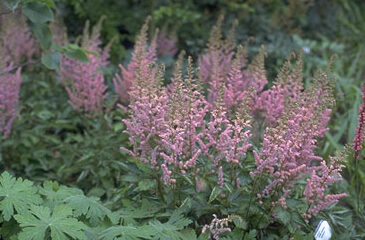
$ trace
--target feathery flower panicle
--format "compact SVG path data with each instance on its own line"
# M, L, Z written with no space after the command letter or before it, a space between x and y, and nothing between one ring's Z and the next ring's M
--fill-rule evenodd
M140 33L137 37L130 63L129 63L127 68L126 68L120 64L119 67L121 70L121 74L116 74L113 80L114 85L115 89L123 103L129 103L129 93L134 83L136 76L136 72L138 68L142 68L144 65L148 65L156 61L157 57L156 49L157 47L156 39L157 37L158 31L156 31L155 35L149 47L147 47L147 43L148 37L147 38L148 26L151 17L148 17L140 32Z
M330 158L330 162L328 167L325 161L322 161L320 166L312 170L312 174L311 178L307 179L307 184L304 193L305 198L308 204L308 207L306 211L303 215L307 220L316 215L320 211L335 203L337 203L339 199L346 196L346 193L336 194L325 194L326 190L330 184L340 181L342 179L341 172L343 167L342 162L345 157L343 153L340 153L338 156Z
M226 82L226 87L224 95L224 101L225 105L229 108L233 108L235 106L245 97L250 86L246 80L245 75L242 69L246 66L247 52L247 45L243 46L241 44L238 48L234 58L232 62L232 66L228 74Z
M291 54L280 70L276 80L272 88L258 93L255 99L254 98L253 112L263 112L267 125L271 125L275 124L285 110L286 104L290 104L291 102L295 102L298 97L303 90L302 64L302 54L299 54L294 70L291 65L291 61L295 54ZM264 85L268 82L261 81L263 82L260 85L262 90ZM263 72L262 70L258 72Z
M197 132L205 127L205 122L204 118L208 111L209 105L198 90L198 86L194 83L195 79L191 57L188 58L187 76L184 80L181 71L181 61L178 61L174 77L170 86L169 108L167 117L168 121L167 131L161 136L161 140L164 145L165 152L161 155L165 161L177 166L183 172L196 167L196 160L203 152L201 148L198 148L199 143L202 143L202 135Z
M358 159L361 149L362 151L363 146L365 130L365 83L362 88L362 104L359 109L358 118L358 125L356 129L355 134L353 145L353 149L355 153L354 157L356 161Z
M224 85L232 64L232 60L234 53L235 44L234 43L234 35L235 29L237 25L237 21L234 22L227 38L224 41L221 31L222 25L224 18L222 14L218 20L215 26L212 28L206 51L205 49L205 54L199 57L200 78L203 83L207 83L209 87L208 92L209 90L208 101L211 103L213 103L217 97L217 94L222 85Z
M157 55L160 56L168 55L174 56L177 52L178 50L176 46L177 44L177 39L176 34L175 32L167 33L166 29L162 29L157 36L156 42L157 48Z
M1 17L0 33L1 35L1 43L3 50L3 55L8 56L9 61L16 65L29 61L38 53L38 47L35 40L26 24L24 19L19 12L17 12L9 16L8 15Z
M220 238L220 234L222 234L225 232L231 232L231 230L228 225L228 224L236 219L243 220L238 216L233 215L226 217L228 218L219 219L216 214L213 214L213 218L210 224L208 225L204 225L203 230L202 228L202 233L205 233L208 229L210 232L210 236L215 240L219 240Z
M109 54L108 53L108 46L104 49L100 48L101 41L100 40L100 30L102 22L102 18L93 29L91 35L89 32L89 22L86 23L81 46L87 50L95 52L100 55L88 54L89 62L83 63L77 60L68 58L64 56L61 58L60 71L61 82L64 84L70 99L70 104L78 111L95 114L96 113L103 113L103 103L107 96L107 87L104 82L104 76L101 68L107 66Z
M221 93L214 107L209 104L201 93L197 84L191 57L188 58L187 72L184 78L181 69L183 59L180 55L171 84L167 88L160 85L162 76L156 72L156 68L152 66L142 65L137 70L137 75L130 92L130 119L124 121L127 127L127 131L134 146L133 151L129 153L148 164L154 169L161 169L162 179L167 184L174 184L177 174L188 174L194 176L199 173L201 166L213 172L219 169L217 178L221 187L224 183L224 171L237 167L241 164L241 159L245 157L248 149L251 145L249 141L251 136L250 129L250 123L247 116L248 106L242 107L242 111L238 111L234 119L229 118L223 100L224 88ZM201 158L213 159L211 162L198 163ZM232 176L234 182L237 176Z
M167 184L174 181L170 178L171 173L168 169L168 164L162 164L159 159L163 144L161 144L160 137L166 131L167 127L165 116L168 110L168 97L165 89L161 85L163 74L163 69L157 69L156 66L148 66L144 64L137 69L135 82L132 86L130 92L130 119L124 119L123 121L127 127L126 131L129 135L129 139L133 146L133 151L131 154L136 157L142 162L150 164L151 168L158 170L161 168L163 172L163 179ZM122 148L122 150L129 152L127 149Z
M241 164L240 160L246 156L247 150L252 146L249 142L251 137L250 126L250 122L247 116L247 110L243 105L237 110L235 119L231 119L223 100L225 88L221 88L218 98L211 110L211 115L204 132L207 144L205 144L204 153L210 159L212 159L212 168L211 172L215 173L217 168L219 169L218 174L218 182L219 186L223 187L224 182L223 178L224 174L223 167L227 162L232 174L234 169Z
M316 78L320 79L310 88L304 92L299 94L296 101L290 104L285 110L277 125L267 129L264 136L263 145L260 153L254 151L254 153L257 169L250 175L255 176L262 174L267 174L272 181L265 188L260 196L267 196L272 193L283 192L277 201L273 202L273 205L280 204L285 208L285 199L290 193L296 180L302 178L304 173L307 173L313 170L312 161L322 161L321 157L315 155L314 151L318 137L322 137L327 130L326 125L329 120L330 110L328 107L332 106L333 100L330 93L331 89L327 87L328 82L326 74L318 74ZM320 86L321 90L315 91Z
M14 74L10 72L14 67L13 63L8 63L9 61L5 55L0 61L0 73L1 71L0 80L0 133L5 140L10 134L12 125L16 118L18 114L17 108L19 96L19 91L22 80L21 73L21 68L18 68Z

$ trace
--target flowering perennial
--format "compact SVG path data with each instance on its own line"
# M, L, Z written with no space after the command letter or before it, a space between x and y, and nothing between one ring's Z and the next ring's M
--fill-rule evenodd
M17 105L18 105L19 91L22 80L21 73L21 68L18 68L15 73L10 72L13 70L14 66L13 64L6 61L6 57L2 57L4 58L0 60L0 120L0 133L3 139L7 138L10 134L12 125L18 114Z
M325 194L325 191L329 184L336 182L341 180L342 178L340 173L343 166L341 162L344 156L340 155L339 156L331 158L329 166L327 166L326 162L322 161L320 166L316 169L312 169L312 175L310 179L307 179L307 184L304 193L304 195L308 203L308 207L306 211L303 216L308 219L316 215L320 211L335 203L337 203L339 199L346 196L346 193L336 194Z
M356 128L354 141L353 146L353 147L355 154L355 160L357 160L362 149L364 140L365 128L365 83L362 88L362 104L360 107L359 112L358 123L358 127Z
M162 32L161 30L157 36L156 42L157 46L157 55L159 56L163 56L168 54L172 56L174 56L177 52L178 50L176 46L177 44L177 38L175 33L170 33L168 34L166 30L162 29L164 30Z
M169 89L160 86L161 80L155 77L157 71L155 67L150 68L144 65L138 70L137 77L130 92L131 100L130 108L131 112L130 119L124 121L127 128L126 132L130 135L130 140L135 147L131 154L137 157L143 162L149 163L153 169L161 169L162 179L166 184L174 183L179 173L196 176L199 172L201 167L208 168L214 173L218 169L217 180L222 188L224 183L223 166L223 161L231 165L240 165L240 161L250 146L248 142L251 136L249 129L249 122L238 115L233 119L228 118L221 100L212 105L208 103L200 92L198 86L195 81L191 58L189 57L187 75L184 81L181 71L177 70ZM207 164L199 164L199 158L207 158L212 160ZM232 169L232 177L237 177ZM179 172L171 171L179 168ZM213 110L210 115L208 110ZM210 119L207 123L206 118Z
M81 46L90 51L96 52L98 56L92 54L88 54L89 62L87 63L83 63L77 60L64 57L61 58L60 70L61 82L64 84L70 99L70 103L76 110L91 113L98 113L103 112L103 101L106 99L107 95L106 91L107 87L104 82L104 76L101 68L106 66L108 63L108 48L103 49L99 48L101 43L100 38L101 19L98 24L93 29L91 34L89 34L88 22L85 27Z
M213 214L213 218L210 224L203 227L202 232L203 233L209 230L211 237L215 240L219 240L220 238L220 234L222 234L225 232L231 232L231 228L228 226L231 221L232 223L233 219L229 216L226 218L220 219L215 215L217 214Z
M264 64L265 52L263 47L253 62L246 67L246 48L240 45L235 52L235 46L226 43L222 45L220 30L221 18L211 34L219 41L210 40L207 52L199 59L200 75L200 84L196 78L190 56L185 73L181 67L183 60L182 54L177 62L174 74L168 86L163 86L163 72L152 59L147 59L146 42L142 32L135 50L142 58L134 66L134 72L129 80L130 118L123 120L134 150L122 149L148 165L155 171L165 184L173 187L180 180L193 179L198 193L206 188L206 178L213 178L222 192L228 184L240 188L242 184L242 171L252 146L255 168L249 173L255 182L253 188L259 204L269 205L271 209L279 205L286 209L286 200L294 192L296 184L307 179L307 184L304 194L309 208L302 215L308 219L346 194L326 195L325 191L330 184L340 180L342 166L339 158L331 158L329 165L319 156L315 152L317 141L328 130L326 126L329 120L334 100L328 72L317 72L310 87L305 89L303 85L301 53L297 56L296 63L292 63L295 56L291 55L281 69L271 89L264 89L267 82ZM254 145L254 137L261 136L261 132L252 129L261 121L266 122L261 148ZM207 86L207 97L203 92Z
M15 16L6 16L1 17L0 31L3 51L3 55L8 57L10 61L17 65L25 61L30 61L35 54L37 54L38 50L35 39L28 28L24 19L18 12Z
M156 61L157 56L156 49L157 48L156 37L157 31L149 47L147 47L147 37L148 25L150 18L148 18L146 22L143 26L137 38L135 46L132 55L131 60L126 69L123 65L119 65L121 70L121 74L116 74L113 80L115 88L122 102L128 103L129 99L129 93L136 77L136 73L137 69L141 68L145 65L148 65Z

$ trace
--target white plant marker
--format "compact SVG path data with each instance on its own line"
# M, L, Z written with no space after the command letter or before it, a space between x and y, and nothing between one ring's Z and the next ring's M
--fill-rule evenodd
M314 238L317 240L330 240L332 235L332 230L329 224L326 220L321 220L318 225L314 233Z

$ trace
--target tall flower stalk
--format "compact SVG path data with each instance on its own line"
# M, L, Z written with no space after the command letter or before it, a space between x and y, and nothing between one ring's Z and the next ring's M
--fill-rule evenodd
M11 72L14 68L14 64L7 61L7 56L2 55L2 57L0 60L0 73L1 71L0 80L0 133L3 139L5 139L10 135L12 126L18 114L18 110L19 92L22 80L21 73L21 68L16 69L15 73Z
M89 62L85 63L63 56L61 60L60 73L61 81L64 85L70 99L69 102L75 110L86 113L93 114L98 114L103 112L103 103L107 97L107 92L106 94L107 87L104 81L104 75L101 68L108 66L108 47L101 49L100 32L102 22L102 18L97 25L93 29L90 34L88 21L85 26L81 44L82 47L90 51L95 52L95 54L88 54Z
M147 18L147 19L141 30L139 35L137 37L136 41L132 55L131 60L127 67L120 64L119 67L121 71L121 74L116 74L113 80L116 91L120 98L123 103L128 103L130 99L129 93L132 89L135 81L136 75L138 70L156 61L157 57L156 49L157 45L156 39L158 31L156 33L150 45L148 47L147 44L148 36L147 38L148 29L148 25L151 18Z

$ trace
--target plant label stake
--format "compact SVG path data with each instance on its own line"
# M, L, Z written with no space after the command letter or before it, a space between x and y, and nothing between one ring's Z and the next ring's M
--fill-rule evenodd
M332 230L329 224L326 220L321 220L318 225L315 231L314 236L315 240L330 240L332 235Z

